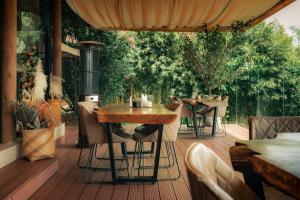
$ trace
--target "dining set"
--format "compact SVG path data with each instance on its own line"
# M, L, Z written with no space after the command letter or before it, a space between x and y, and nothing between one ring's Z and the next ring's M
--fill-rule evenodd
M176 142L183 118L182 114L184 108L191 107L192 114L193 127L196 137L200 138L199 131L200 128L197 121L198 115L196 112L196 108L199 104L209 110L207 113L213 111L213 125L211 137L214 137L216 130L216 120L219 104L212 100L180 99L176 97L170 97L170 101L166 106L159 104L155 104L150 107L140 107L136 108L131 106L127 103L121 103L109 104L98 108L94 102L78 102L79 116L79 123L80 133L86 137L85 141L91 146L86 164L82 164L83 148L81 148L80 155L78 161L78 166L87 170L111 171L112 179L112 183L139 182L156 182L158 179L158 172L160 168L163 168L175 166L177 170L177 175L173 177L169 177L167 180L179 178L181 174L176 156L174 144ZM105 159L110 161L110 168L101 168L92 166L93 161L95 154L98 159ZM101 158L97 155L97 148L107 143L109 155L105 158ZM127 133L122 124L138 124L133 133ZM153 169L151 176L141 175L140 171L146 167ZM133 157L132 168L137 169L137 173L129 173L129 156ZM134 149L130 152L127 148L128 141L135 141ZM143 166L143 160L152 158L152 165L148 166ZM115 145L120 144L122 155L117 155ZM167 158L167 164L160 164L160 158ZM150 150L145 149L146 143L152 144ZM166 156L161 156L162 148L164 148ZM128 173L117 173L121 169L127 171ZM125 163L125 167L117 163L119 161Z
M177 139L184 118L189 117L192 122L191 128L195 134L196 138L207 138L207 133L204 133L203 127L200 121L205 124L205 117L211 117L213 122L209 138L216 137L219 124L217 118L224 115L228 102L228 97L221 97L217 99L194 98L190 99L180 99L176 97L170 97L170 102L166 105L155 104L150 107L133 107L126 103L109 104L98 108L93 102L78 102L80 131L85 134L90 147L87 160L83 160L83 147L81 149L77 165L87 171L110 171L112 179L108 182L113 184L135 182L154 183L160 180L177 180L181 175L174 145ZM229 150L232 165L233 169L225 164L223 160L203 144L195 143L187 150L185 160L192 196L196 199L201 199L212 196L216 199L221 199L225 196L236 199L244 199L246 193L248 199L264 199L263 182L267 183L295 198L300 199L300 156L299 150L300 140L300 117L249 117L249 140L237 140ZM159 170L169 168L175 166L178 175L165 178L158 176ZM111 165L106 168L92 165L94 157L109 161ZM99 156L96 150L105 144L108 146L108 156ZM135 124L134 133L129 133L122 125ZM127 147L128 141L134 141L133 150L129 151ZM233 170L242 172L244 176L244 181L237 176ZM90 179L84 175L86 183L91 183ZM144 169L151 170L151 173L144 173ZM120 145L121 151L117 150L116 145ZM162 163L162 158L168 160ZM145 159L149 160L146 166ZM187 107L188 109L191 113L187 113Z
M182 104L175 102L170 103L167 107L160 105L154 105L150 108L133 108L128 105L130 104L111 104L95 109L93 102L79 102L78 105L80 117L80 130L86 134L89 145L93 145L89 153L87 162L81 165L82 148L77 165L88 170L102 170L111 171L112 179L112 183L139 182L157 182L159 164L162 142L167 143L166 145L167 150L173 152L167 156L174 156L175 150L172 141L176 140L176 135L180 122L180 115ZM153 173L149 176L140 175L140 170L145 166L141 166L141 160L145 158L144 154L150 154L143 149L143 142L150 142L155 144L155 150L151 150L154 155L154 162L151 168L153 168ZM98 145L108 144L109 157L105 158L102 158L110 161L110 168L98 168L92 167L92 161ZM143 124L137 127L134 134L126 133L125 129L120 125L126 123ZM135 161L133 163L135 169L137 164L138 172L135 176L130 176L128 158L131 153ZM126 165L125 169L128 173L123 176L119 176L117 161L125 161ZM130 140L134 140L136 144L133 152L129 152L126 147L126 143ZM114 145L121 144L122 156L117 156ZM178 169L179 176L180 175L179 168Z

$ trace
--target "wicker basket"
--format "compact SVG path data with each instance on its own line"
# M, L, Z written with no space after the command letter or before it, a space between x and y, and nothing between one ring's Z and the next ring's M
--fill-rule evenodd
M46 129L27 130L23 130L22 133L23 138L22 145L22 152L24 157L31 161L33 161L48 158L53 158L55 155L55 148L54 133L54 129L52 128L44 128Z

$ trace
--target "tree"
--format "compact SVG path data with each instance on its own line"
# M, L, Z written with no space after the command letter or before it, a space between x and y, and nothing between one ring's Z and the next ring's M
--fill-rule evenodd
M193 34L185 34L183 38L185 43L184 48L184 57L186 61L186 65L191 66L197 76L201 78L208 94L211 95L213 90L230 81L233 80L236 74L235 69L231 69L228 65L228 63L235 55L235 53L240 46L243 40L242 38L243 34L240 30L242 26L238 24L234 26L234 30L228 33L222 32L217 31L219 30L211 31L206 31L201 33Z
M135 52L139 55L136 56L139 60L137 65L133 65L134 79L136 84L135 88L138 88L140 93L153 94L157 102L164 102L168 101L168 97L175 94L179 96L190 96L193 90L193 86L195 83L192 71L186 67L183 63L182 50L181 52L182 43L181 36L177 33L151 32L140 32L136 33L131 33L135 41Z

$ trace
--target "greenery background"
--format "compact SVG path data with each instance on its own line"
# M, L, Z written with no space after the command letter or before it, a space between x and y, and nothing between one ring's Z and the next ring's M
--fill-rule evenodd
M100 64L99 68L101 73L99 94L103 104L116 101L126 100L130 94L137 94L144 93L154 95L154 99L159 102L165 103L170 95L175 95L181 97L190 97L196 93L202 94L229 95L228 117L229 121L245 124L248 115L271 115L275 116L286 115L300 115L300 29L293 27L297 37L295 42L292 37L285 33L284 28L276 22L268 23L261 23L243 33L200 33L194 34L176 33L154 32L110 32L98 31L91 28L84 22L64 4L63 9L63 37L74 36L78 41L87 40L94 40L104 44L101 49ZM70 72L78 70L72 62L79 62L75 59L69 59L63 66L64 85L65 93L75 102L76 96L76 75L70 76Z
M144 93L153 95L156 102L166 103L170 95L175 95L181 97L190 97L197 94L229 95L228 121L246 124L246 120L249 115L299 115L300 97L300 29L296 27L292 28L296 36L293 41L292 37L286 34L282 26L275 22L267 24L261 23L245 32L236 31L224 33L217 32L189 33L141 32L130 32L98 31L91 28L74 13L64 2L63 7L63 39L70 36L78 41L87 40L94 40L103 43L100 54L100 64L99 69L101 74L99 82L99 93L102 104L118 101L126 101L131 94L139 94ZM40 26L40 18L33 13L19 12L18 16L22 23L18 30L18 56L18 68L27 69L24 64L29 62L35 67L35 60L29 61L27 55L34 46L40 47L42 30ZM64 96L69 96L75 106L78 98L79 66L79 58L63 57ZM31 65L26 72L28 79L32 78ZM36 51L36 57L43 57L38 47ZM19 90L23 84L24 74L23 79L19 78ZM67 43L72 47L73 43Z

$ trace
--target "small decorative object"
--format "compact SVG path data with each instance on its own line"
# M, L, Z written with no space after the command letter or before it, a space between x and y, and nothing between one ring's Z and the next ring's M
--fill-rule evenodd
M15 103L11 103L10 108L12 114L16 121L18 128L22 134L22 153L24 157L31 161L39 160L46 158L53 158L55 155L54 130L53 128L49 128L48 123L53 119L44 119L41 117L41 113L37 105L30 105L24 102L17 102Z
M142 107L151 108L152 106L153 96L151 95L143 95L142 93L142 98L141 102L142 100L141 104L142 102Z

